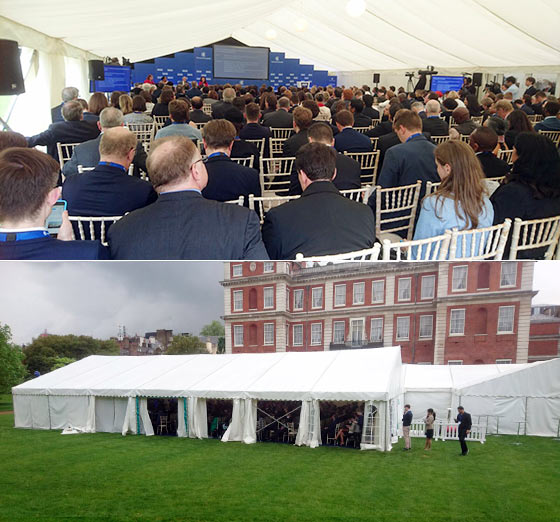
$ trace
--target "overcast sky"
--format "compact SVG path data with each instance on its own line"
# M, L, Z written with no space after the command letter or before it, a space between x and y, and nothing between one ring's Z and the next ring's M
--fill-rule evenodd
M42 263L0 262L0 323L10 325L15 343L28 343L45 330L53 334L82 334L104 339L117 335L119 324L125 325L128 334L143 334L160 328L197 334L202 327L223 314L223 289L219 283L223 276L223 262L206 261L202 262L146 262L74 263L62 262ZM560 262L536 262L534 288L540 291L532 303L560 304Z

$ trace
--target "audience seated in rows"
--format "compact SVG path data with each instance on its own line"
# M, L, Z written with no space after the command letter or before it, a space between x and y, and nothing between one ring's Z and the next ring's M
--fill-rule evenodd
M72 241L72 227L66 210L63 215L63 223L57 238L50 236L46 228L46 222L56 201L60 199L61 187L55 187L59 173L59 164L50 156L34 149L11 147L0 152L0 260L83 260L108 259L107 250L97 241Z
M535 124L535 131L560 131L560 120L559 116L560 112L560 103L551 101L548 101L544 106L543 110L543 114L544 118L543 120Z
M366 206L341 195L332 182L336 174L336 153L332 147L319 143L309 143L299 150L296 157L296 167L303 193L301 197L272 209L266 214L262 230L262 237L271 259L294 259L297 253L302 253L307 256L332 254L370 248L374 245L375 237L375 218Z
M471 120L470 115L468 109L459 107L453 111L452 115L455 121L455 125L452 125L449 135L454 137L454 133L451 131L456 131L460 135L470 135L478 126Z
M191 100L192 109L189 114L189 118L191 122L202 124L200 123L205 123L211 120L213 118L202 110L203 106L203 99L199 96L194 96Z
M429 100L425 107L426 117L422 121L422 128L423 132L428 132L432 136L444 136L449 135L449 125L444 119L440 118L441 110L441 104L436 100Z
M65 120L62 114L62 108L66 102L77 100L79 95L79 90L74 87L66 87L62 90L61 95L62 103L56 106L51 109L51 119L52 123L63 122Z
M155 105L153 107L151 112L151 116L169 116L169 103L176 98L172 90L169 86L168 88L162 90L161 93L156 99ZM152 99L154 99L156 90L152 96Z
M65 181L62 188L62 199L66 200L68 212L72 216L121 216L128 212L152 203L157 199L157 195L149 182L128 175L129 166L133 162L137 148L137 140L135 135L125 127L119 126L113 128L105 129L99 142L99 152L100 160L94 170L68 177ZM117 111L108 107L108 111Z
M51 124L47 130L41 133L27 139L29 147L34 147L40 145L47 147L47 153L56 160L58 160L57 142L64 143L81 143L96 138L100 132L95 122L87 121L83 121L83 110L81 105L76 99L65 103L62 108L62 113L64 120Z
M255 103L248 103L245 108L245 112L246 124L239 133L239 138L246 140L252 140L263 139L268 140L272 135L270 128L262 125L259 122L261 115L259 106ZM269 146L267 142L265 146ZM268 153L264 155L268 157Z
M308 143L308 130L313 122L313 117L312 113L309 109L302 107L296 107L293 113L293 123L294 133L283 144L283 157L295 157L299 149L304 145Z
M484 126L488 127L494 131L498 137L498 142L494 152L507 149L505 142L505 134L507 130L507 122L498 116L493 116L495 117L490 117L484 122Z
M236 129L232 123L223 119L218 119L207 123L203 129L203 142L207 157L205 162L208 178L207 184L202 193L203 197L210 200L223 201L234 200L244 195L244 205L248 207L250 194L261 197L261 188L258 170L243 166L231 160L230 158L236 135Z
M479 127L470 136L470 146L474 151L480 163L484 173L487 178L503 177L509 172L510 168L508 164L503 160L497 157L494 152L498 142L498 135L489 127Z
M150 115L146 114L147 107L146 102L144 97L140 95L136 95L132 100L131 112L124 114L124 122L127 124L148 124L153 123L153 119Z
M155 203L127 214L110 228L108 235L112 259L268 259L267 253L262 242L257 214L238 205L221 203L203 198L201 193L208 183L208 174L199 150L191 140L182 136L172 136L155 141L150 152L147 165L152 183L159 196Z
M372 120L368 115L363 114L364 106L363 101L359 99L353 98L350 102L350 110L353 115L354 119L353 127L370 127L372 124Z
M95 113L90 112L88 102L84 99L78 98L77 100L80 104L82 106L83 114L83 119L86 121L97 122L99 118L98 115L94 114Z
M507 120L508 124L508 128L504 137L506 145L508 149L513 149L517 136L522 132L535 132L532 125L524 111L517 109L510 113Z
M349 156L337 152L336 157L336 174L332 182L338 190L344 190L357 189L361 188L361 169L360 164ZM334 139L331 126L326 122L317 122L310 127L307 133L307 138L310 143L321 143L330 147L334 147ZM300 195L302 192L302 187L300 183L298 174L295 164L291 174L290 183L289 195Z
M229 109L233 108L233 101L236 97L236 93L234 89L230 87L223 90L222 96L222 100L217 102L212 105L212 117L215 119L221 119L225 118L225 114Z
M190 126L189 119L188 103L184 100L171 100L168 106L171 125L166 126L157 131L155 136L155 140L171 136L184 136L190 139L201 141L202 137L200 130L194 124Z
M368 152L372 151L372 143L368 136L353 129L353 124L354 120L351 112L347 110L340 110L334 115L338 132L335 137L335 147L338 152Z
M99 121L97 124L100 134L94 139L82 143L74 148L72 156L69 161L65 162L62 172L67 177L78 174L78 166L80 165L87 168L96 166L100 160L99 151L100 141L104 132L109 129L125 125L122 112L118 109L113 107L107 107L101 112ZM142 171L146 172L146 160L147 156L142 144L138 141L136 145L136 151L134 161L134 176L140 177Z
M290 100L286 97L281 97L278 101L278 109L272 112L263 113L262 124L268 127L275 128L293 128L293 115L289 112L290 106Z
M366 94L361 98L364 104L364 108L362 114L376 120L380 120L380 114L378 110L372 107L374 99L371 94Z
M225 112L225 119L233 124L236 133L231 152L231 158L244 158L253 157L253 164L254 168L259 169L260 155L258 148L255 144L246 141L238 137L239 133L245 125L245 120L242 112L236 108L232 108Z

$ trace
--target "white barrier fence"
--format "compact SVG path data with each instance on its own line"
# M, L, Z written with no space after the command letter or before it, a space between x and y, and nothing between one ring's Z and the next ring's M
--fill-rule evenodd
M434 424L434 439L443 441L448 440L459 440L458 429L459 424L452 422L436 421ZM486 425L473 424L469 433L464 440L470 441L484 443L486 438ZM425 437L426 427L423 421L411 423L410 436L413 437Z

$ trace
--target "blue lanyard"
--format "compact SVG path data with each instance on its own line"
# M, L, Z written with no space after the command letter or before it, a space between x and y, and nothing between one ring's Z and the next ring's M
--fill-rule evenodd
M210 158L222 155L227 157L227 154L223 152L216 152L209 155L208 154L208 158Z
M126 168L122 165L112 162L99 161L99 165L109 166L121 169L122 171L126 173L127 172Z
M10 232L6 233L4 232L0 233L0 242L15 241L20 241L25 240L36 239L45 237L49 237L49 233L45 230L36 230L38 231L16 232Z
M416 136L420 136L423 134L421 133L416 133L412 135L405 141L407 142L416 137Z

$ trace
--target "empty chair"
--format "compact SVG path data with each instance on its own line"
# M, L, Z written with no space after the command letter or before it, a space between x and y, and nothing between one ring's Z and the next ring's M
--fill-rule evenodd
M337 261L351 261L349 260L358 261L374 261L379 259L381 248L381 244L376 242L372 248L356 251L332 255L305 257L300 253L296 254L296 261L330 262Z
M489 259L502 260L505 247L511 226L511 219L506 219L502 224L470 230L459 230L455 228L450 232L452 234L449 253L449 260L455 260L461 259L470 260L485 260Z
M499 150L497 156L500 159L511 165L513 164L512 155L513 157L513 149L509 150Z
M71 159L75 147L81 143L64 143L57 142L57 147L60 166L61 170L63 168L65 163Z
M399 232L405 232L406 239L411 240L414 228L414 224L422 182L418 180L415 184L391 188L383 188L379 186L375 186L376 206L376 237L379 239L390 238L399 239L393 236Z
M360 176L362 184L368 184L375 185L376 180L380 154L380 151L375 150L371 152L344 152L345 155L348 156L356 161L360 164L361 172Z
M261 189L263 196L272 195L277 191L287 191L289 188L291 174L295 159L294 157L278 158L264 158L260 157L260 173Z
M291 128L271 128L273 138L279 138L286 139L290 137L294 131L294 129L290 127Z
M388 260L429 261L446 260L448 255L451 238L451 231L446 231L444 234L436 237L417 240L392 242L388 239L383 240L383 245L382 260Z
M527 257L533 259L538 259L553 260L559 242L560 234L560 216L547 218L522 221L519 217L514 220L509 257L510 260L516 260L520 252L532 251Z
M258 150L260 155L263 156L265 151L265 146L266 138L262 138L260 139L249 139L245 140L246 142L251 143L252 143L256 146Z
M263 224L265 215L270 209L285 203L291 200L296 199L300 197L299 195L289 196L271 196L255 197L252 193L249 197L249 208L256 211L259 216L261 225Z
M73 231L73 239L84 240L92 240L99 239L103 245L107 246L106 237L107 230L112 224L121 219L122 216L85 217L83 216L69 216L70 223L77 223L77 227L79 232L79 237L76 237ZM89 237L85 234L84 224L88 227Z
M250 155L252 156L241 158L235 158L231 157L230 159L241 165L246 167L253 168L254 158L254 156Z

